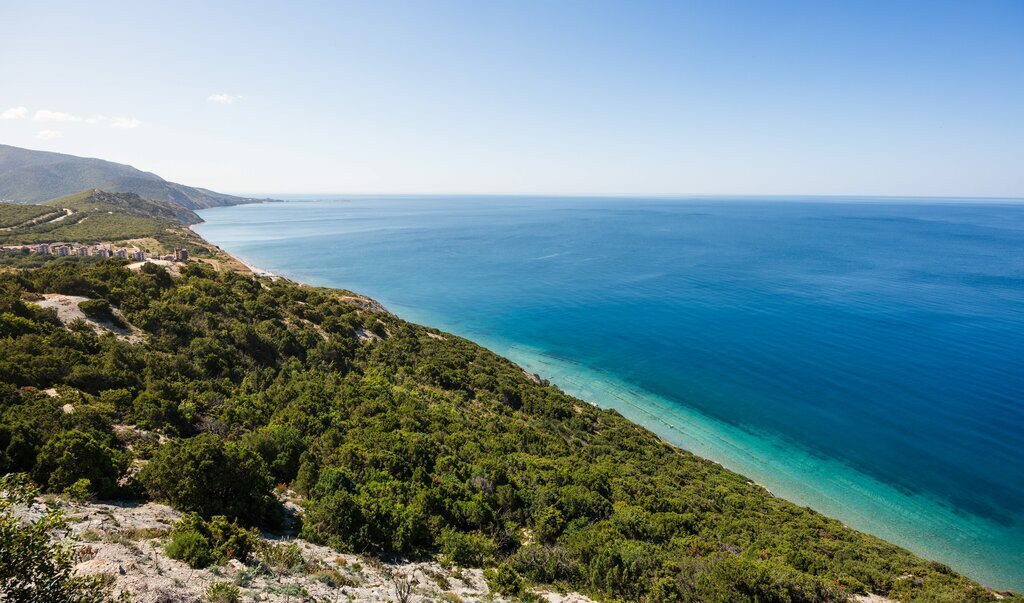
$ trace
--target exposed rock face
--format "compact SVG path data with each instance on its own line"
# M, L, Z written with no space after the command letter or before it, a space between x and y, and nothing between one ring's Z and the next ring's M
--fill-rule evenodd
M204 600L207 590L217 582L237 585L244 601L291 602L323 602L350 601L389 602L401 600L396 591L404 586L412 587L408 601L467 602L509 600L490 591L481 570L445 567L435 562L401 563L383 563L375 559L345 554L298 539L283 539L267 536L267 540L281 544L295 544L302 557L301 567L285 570L269 568L256 563L244 564L234 560L205 569L192 569L183 562L168 558L164 550L168 532L181 515L168 506L154 503L138 504L66 504L65 510L70 526L68 540L76 550L78 562L76 568L80 573L107 576L114 585L114 593L124 593L133 601L144 603L192 602ZM592 603L590 599L577 594L563 594L538 591L539 595L553 603ZM39 504L22 512L27 516L39 516L44 511Z

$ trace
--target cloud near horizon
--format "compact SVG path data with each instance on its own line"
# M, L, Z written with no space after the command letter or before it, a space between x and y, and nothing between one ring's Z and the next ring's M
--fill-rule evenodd
M31 117L31 121L44 123L51 122L67 123L82 122L92 125L105 123L114 128L123 129L136 129L143 125L142 121L134 117L122 116L108 117L102 114L98 114L84 119L77 115L65 112L41 109L34 112ZM15 106L0 112L0 120L17 120L29 118L30 110L24 106ZM47 140L61 136L60 132L53 130L42 130L36 133L36 138Z
M64 112L44 110L37 110L32 119L38 122L74 122L81 121L81 118L72 114Z
M23 106L18 106L7 109L0 113L0 119L7 120L23 119L27 117L29 112L27 108Z
M207 97L207 101L213 102L221 104L231 104L238 100L242 98L240 95L233 95L225 93L218 94L213 94Z

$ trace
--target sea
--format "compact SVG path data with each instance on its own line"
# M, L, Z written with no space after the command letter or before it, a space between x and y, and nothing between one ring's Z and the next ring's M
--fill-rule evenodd
M399 316L474 340L586 401L615 410L672 443L737 471L781 496L945 564L991 587L1024 590L1024 201L971 199L756 197L322 196L204 210L196 232L248 263L308 284L350 289L374 297Z

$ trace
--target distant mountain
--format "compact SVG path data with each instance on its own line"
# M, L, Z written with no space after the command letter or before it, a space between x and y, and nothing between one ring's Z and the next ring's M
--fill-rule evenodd
M90 189L98 189L110 192L130 192L147 199L175 204L190 210L255 202L259 199L237 197L170 182L152 173L142 171L130 166L92 158L86 158L57 153L31 150L0 144L0 199L25 203L38 203Z

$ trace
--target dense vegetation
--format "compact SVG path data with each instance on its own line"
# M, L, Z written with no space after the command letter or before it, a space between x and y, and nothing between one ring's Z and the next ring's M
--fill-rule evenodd
M0 472L26 472L52 493L73 488L104 497L152 497L194 514L176 533L177 554L198 565L236 554L241 525L275 526L282 518L273 485L285 483L304 497L303 537L347 551L410 557L441 555L449 562L493 567L493 582L514 593L526 582L560 584L611 601L843 601L849 593L878 592L902 601L992 601L993 595L945 567L773 496L744 478L669 445L612 411L600 410L526 375L518 366L467 341L402 321L351 295L188 265L179 279L152 265L133 273L112 260L96 264L51 263L40 268L0 274ZM134 343L75 324L67 326L28 300L37 293L61 293L105 300L147 335L144 343ZM158 445L154 431L172 438ZM59 398L40 391L53 386Z

